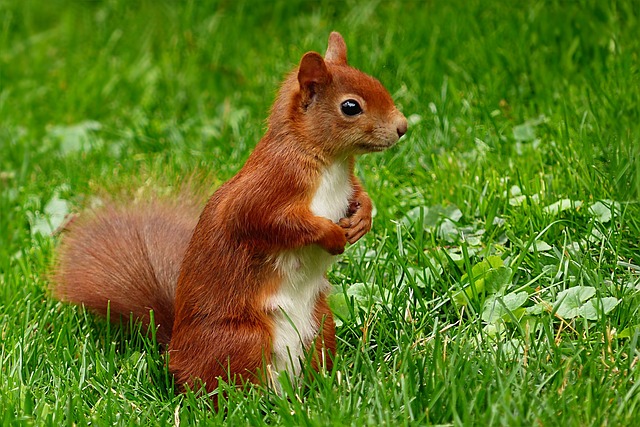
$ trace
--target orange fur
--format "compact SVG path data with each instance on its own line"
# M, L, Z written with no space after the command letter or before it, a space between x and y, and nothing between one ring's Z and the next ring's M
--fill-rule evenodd
M110 203L97 211L83 213L65 229L53 278L53 293L58 299L82 304L101 315L106 315L108 308L112 320L118 320L119 316L129 317L131 313L145 324L149 325L149 311L153 309L155 322L158 327L156 336L159 342L169 343L174 313L175 288L182 259L196 224L199 207L196 201L177 199L173 200L156 200L120 206Z
M384 149L394 144L406 131L406 119L396 108L389 94L377 80L347 65L346 47L339 33L332 33L325 58L313 51L304 55L298 68L286 78L272 108L267 131L241 170L212 195L201 214L190 239L194 216L173 207L156 209L156 213L176 226L158 228L164 232L149 236L140 230L157 231L147 223L154 213L108 210L72 228L62 245L55 290L58 297L103 311L107 300L111 301L111 312L134 315L148 321L148 308L154 309L162 340L169 343L170 369L179 384L193 386L202 381L208 390L216 389L219 379L259 381L263 363L271 364L273 356L277 311L269 302L290 297L283 288L283 280L299 280L285 268L313 270L313 266L299 265L306 262L302 251L315 246L332 255L341 254L347 242L354 243L371 228L371 201L353 172L355 155ZM315 344L316 354L312 363L329 367L336 347L335 327L322 280L314 276L310 297L314 312L309 313L316 339L302 343L306 349ZM335 184L350 191L344 207L328 207L341 213L337 220L315 214L311 204L333 199L321 192L331 191L333 184L320 184L334 165L345 161L349 171L348 182ZM341 110L341 103L347 99L358 101L363 113L350 116ZM282 267L282 254L292 254L293 264Z

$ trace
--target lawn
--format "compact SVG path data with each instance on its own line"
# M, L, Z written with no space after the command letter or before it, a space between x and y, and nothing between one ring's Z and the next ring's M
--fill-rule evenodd
M640 9L635 1L502 1L496 0L323 2L295 1L22 1L0 1L0 425L260 425L637 425L640 414L640 29ZM211 411L218 395L176 394L160 348L134 325L111 325L78 307L60 304L46 292L58 238L54 232L68 213L94 206L106 197L170 195L187 179L211 192L239 169L262 133L279 82L307 50L324 51L331 30L344 34L351 64L380 79L409 120L409 131L399 145L386 152L361 156L356 169L376 206L372 232L347 250L328 274L334 289L330 301L338 320L339 356L332 371L311 376L303 387L285 387L281 396L259 387L225 387L224 411Z

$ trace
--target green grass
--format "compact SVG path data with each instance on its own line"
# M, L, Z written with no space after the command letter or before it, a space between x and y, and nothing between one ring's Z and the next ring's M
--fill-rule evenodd
M319 5L309 1L246 2L0 1L0 423L4 425L178 425L222 424L321 425L636 425L640 409L640 167L640 12L635 1L578 1L326 2ZM224 411L211 412L211 399L190 393L176 396L160 350L143 333L108 324L75 307L62 305L47 296L47 272L55 255L56 239L49 233L69 210L79 210L106 193L148 190L168 192L192 175L212 189L236 173L261 135L279 81L307 50L324 51L330 30L343 32L353 65L381 79L410 121L410 130L398 148L360 158L357 169L377 208L373 231L346 252L329 274L336 291L330 300L339 318L339 355L334 371L318 375L308 386L276 396L257 387L229 389Z

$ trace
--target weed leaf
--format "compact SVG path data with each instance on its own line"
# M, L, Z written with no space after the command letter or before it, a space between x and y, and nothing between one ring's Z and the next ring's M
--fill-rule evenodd
M576 201L569 199L562 199L554 203L543 208L543 211L552 215L556 215L560 213L569 209L575 209L581 206L582 202L580 201Z
M69 126L61 126L63 125L53 126L49 131L49 135L55 139L60 141L60 152L64 155L74 152L88 149L89 138L92 133L101 129L102 126L99 122L88 120Z
M567 319L575 318L581 314L580 310L584 303L592 297L596 292L596 288L589 286L577 286L565 290L559 293L557 297L557 305L556 314L561 317Z
M628 327L619 332L616 336L620 339L626 338L630 338L636 335L640 335L640 324Z
M618 298L612 297L606 297L601 299L595 298L589 300L582 306L578 310L579 315L589 320L598 320L599 317L607 314L613 310L619 302Z
M619 210L619 203L607 200L599 201L595 203L589 207L589 211L599 223L606 223L610 221L612 217L612 211L615 215Z
M69 205L68 201L60 198L56 195L46 204L43 214L34 215L32 218L31 233L33 235L39 234L44 235L49 235L61 225L69 211Z
M349 321L351 317L350 313L351 313L348 307L348 303L343 293L340 291L337 293L333 293L328 296L328 302L332 311L334 314L334 320L337 328L338 327L342 326L344 321Z
M484 304L481 316L482 320L489 323L494 323L499 320L509 321L510 319L509 312L513 312L524 304L528 298L528 294L525 290L520 292L513 292L503 296L492 296L487 299Z
M533 245L529 247L529 251L532 252L546 252L551 250L552 248L553 247L544 241L540 240L535 240L537 241L534 241Z

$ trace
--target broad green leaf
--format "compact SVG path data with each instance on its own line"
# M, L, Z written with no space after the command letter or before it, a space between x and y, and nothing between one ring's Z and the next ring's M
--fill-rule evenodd
M389 301L389 296L390 292L386 289L381 290L377 287L371 287L364 283L356 283L349 286L346 291L347 297L352 297L356 306L362 308L368 307L372 305L381 305L385 304L385 301Z
M534 305L526 308L526 313L533 316L535 315L539 315L547 311L548 306L550 305L546 303L538 303Z
M552 249L552 246L547 243L541 240L537 240L532 243L534 244L529 247L529 252L546 252Z
M616 334L616 337L621 339L624 338L630 338L636 335L636 334L640 334L640 324L628 327Z
M493 268L487 271L484 278L484 284L486 292L491 293L495 293L501 291L510 283L510 279L512 274L511 268L502 266L498 268Z
M478 298L482 294L484 293L485 289L485 283L484 278L480 278L474 280L473 284L468 283L462 292L470 299Z
M452 297L454 301L457 305L466 305L470 299L476 299L484 292L485 288L485 284L484 278L475 278L473 284L467 283L465 287L461 290L454 293ZM469 277L465 274L462 279Z
M435 273L428 267L421 268L407 267L404 272L402 270L396 278L396 282L398 282L403 274L410 275L413 280L418 287L424 288L435 280L441 275L443 271L442 266L436 263L432 263L434 268L437 269Z
M449 219L452 221L457 222L461 219L463 215L459 208L455 205L449 205L442 209L442 214L441 212L442 217Z
M481 318L486 322L493 323L500 319L508 322L511 318L508 313L510 312L515 316L514 311L522 306L528 300L528 293L525 291L514 293L510 293L504 296L491 296L484 302ZM524 310L521 310L520 316L524 314Z
M543 323L539 317L535 316L529 315L528 308L521 307L514 312L515 317L519 319L519 324L522 331L529 334L529 336L544 328Z
M485 333L488 337L496 337L503 333L506 329L506 325L502 322L490 322L492 323L487 323L483 328L483 329Z
M425 229L428 230L435 228L439 223L441 219L441 214L440 216L441 209L440 205L428 208L425 206L423 224Z
M464 290L462 290L454 293L453 293L452 297L452 301L458 306L464 306L468 304L469 300Z
M606 236L600 231L597 228L593 228L590 233L586 238L587 241L594 243L599 243L606 239Z
M576 201L569 199L562 199L554 203L543 208L543 211L550 214L555 215L559 214L559 213L569 209L575 209L581 206L582 202L580 201Z
M459 305L464 305L468 303L469 299L478 298L482 293L487 292L492 294L502 289L508 282L511 275L511 269L503 266L504 262L499 256L488 256L482 261L476 264L472 268L472 273L474 280L473 285L468 283L463 290L456 292L453 296L454 302ZM464 274L461 279L462 283L468 282L469 278L468 274Z
M458 239L459 233L457 225L451 220L446 217L441 223L438 229L438 237L450 243L455 243Z
M472 266L472 274L475 279L483 278L487 271L493 268L498 268L503 266L503 260L498 256L489 256ZM461 279L464 281L468 276L468 274L464 274Z
M89 138L92 133L102 128L101 123L94 121L88 120L73 125L65 126L60 125L51 127L49 131L49 135L60 141L60 148L63 155L88 148Z
M526 308L524 307L519 307L515 309L513 309L511 314L512 314L514 318L516 318L520 322L526 313ZM508 320L511 320L511 316L508 316Z
M353 297L356 303L368 303L371 299L371 294L367 286L363 283L354 283L348 287L346 293L348 297Z
M473 246L477 247L482 246L482 239L481 235L475 234L470 234L464 233L464 239L468 246ZM480 230L478 231L482 231L484 230Z
M334 315L335 324L338 327L342 326L343 321L348 321L350 318L350 313L346 299L342 292L337 292L339 293L334 293L328 296L328 302L331 309Z
M500 256L498 256L493 255L485 258L485 259L489 264L491 267L496 268L502 267L504 264L504 262Z
M31 230L32 235L38 234L47 235L51 234L61 225L69 211L69 204L66 200L59 198L57 194L46 204L43 214L34 217L32 221Z
M556 314L561 317L567 319L571 319L580 315L580 309L588 299L595 295L596 291L594 287L588 286L577 286L565 290L559 293L557 297L556 308Z
M518 125L513 128L513 136L516 141L532 141L535 139L536 135L534 126L529 122L525 122L524 124Z
M448 256L458 267L463 268L464 266L464 257L459 248L445 248L441 249L443 259L446 259Z
M519 206L523 204L526 200L528 198L524 195L520 195L516 196L509 198L509 205L514 206Z
M598 320L599 315L605 315L612 311L619 302L618 298L612 297L606 297L601 299L595 298L588 300L583 306L579 308L579 315L589 320Z
M619 210L619 203L608 200L601 201L597 201L589 207L589 211L594 217L597 221L602 223L606 223L610 221L612 217L612 211L615 215Z
M488 260L484 260L472 266L472 274L474 278L482 277L491 267L491 265Z
M411 209L403 217L402 222L408 227L415 224L422 215L422 223L425 230L432 231L440 225L449 222L455 223L461 219L462 213L458 207L454 205L443 207L439 205L429 207L425 206L419 206ZM458 235L455 224L443 225L447 230L439 230L440 233L447 232L445 234L449 235L453 229L455 232L456 237Z
M530 119L519 125L513 127L513 136L516 141L521 142L530 142L536 140L536 132L534 128L545 121L544 115L539 117Z

